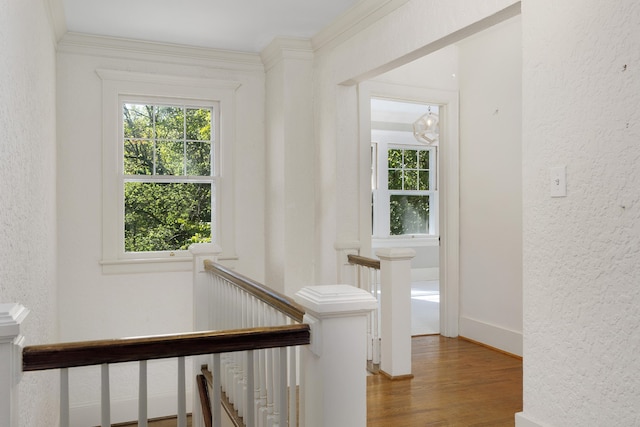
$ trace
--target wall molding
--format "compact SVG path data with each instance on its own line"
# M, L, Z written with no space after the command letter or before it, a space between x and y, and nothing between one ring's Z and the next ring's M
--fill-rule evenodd
M314 56L311 41L308 39L285 37L277 37L262 51L260 55L263 63L267 71L280 62L286 59L301 60L312 61Z
M123 59L138 60L196 66L200 66L238 71L259 72L265 72L260 55L256 54L171 44L142 41L120 38L99 36L67 32L58 43L58 53L65 53Z
M460 316L459 323L459 335L468 339L482 343L508 353L522 357L523 353L523 338L522 333L463 316Z

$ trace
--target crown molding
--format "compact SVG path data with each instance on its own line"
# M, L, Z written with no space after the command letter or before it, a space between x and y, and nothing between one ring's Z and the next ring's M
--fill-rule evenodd
M337 18L329 25L312 37L311 41L314 49L316 51L333 47L343 42L364 29L405 4L411 0L361 0L348 10Z
M58 43L58 53L78 54L125 59L175 63L227 69L238 71L263 72L264 68L259 54L247 53L180 45L92 35L86 34L67 32Z
M266 70L270 69L281 61L286 59L305 60L313 60L313 48L310 39L277 37L262 51L260 55Z

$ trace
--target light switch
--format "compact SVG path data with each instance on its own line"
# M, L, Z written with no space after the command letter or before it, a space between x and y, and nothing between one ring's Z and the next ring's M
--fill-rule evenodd
M566 166L557 166L550 168L550 193L551 197L566 197Z

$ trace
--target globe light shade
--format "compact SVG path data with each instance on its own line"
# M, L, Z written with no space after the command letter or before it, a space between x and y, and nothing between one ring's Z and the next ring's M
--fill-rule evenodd
M413 130L414 136L418 142L424 143L430 145L435 144L439 138L439 116L429 111L413 123Z

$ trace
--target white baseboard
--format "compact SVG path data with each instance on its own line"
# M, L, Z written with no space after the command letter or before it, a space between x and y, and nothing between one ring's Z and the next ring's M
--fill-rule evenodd
M432 268L420 268L411 270L411 279L413 282L418 281L435 281L439 280L439 267L434 267Z
M542 424L540 424L529 419L524 413L525 412L520 412L515 414L515 427L546 427Z
M511 330L466 317L461 316L459 322L459 335L464 337L521 357L523 353L523 343L522 333Z
M99 426L101 423L100 417L101 411L99 401L98 403L70 408L70 427L76 427ZM177 398L174 393L173 395L160 395L148 397L148 418L155 418L169 416L175 416L177 413ZM123 422L134 421L138 419L138 399L111 401L111 423L119 423ZM191 394L188 390L186 394L187 413L191 412L192 405Z

